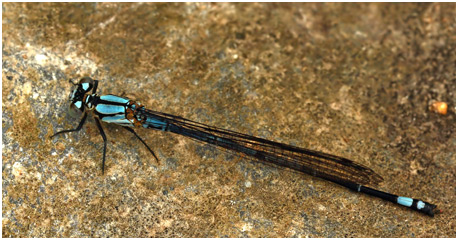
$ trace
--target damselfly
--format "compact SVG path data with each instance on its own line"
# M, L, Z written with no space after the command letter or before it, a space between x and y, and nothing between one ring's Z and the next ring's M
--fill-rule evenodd
M102 165L102 172L104 172L106 155L107 139L100 121L117 124L122 126L137 137L146 147L158 162L158 160L154 152L136 133L132 127L152 129L175 133L237 153L249 158L273 165L288 168L333 182L355 191L365 193L394 203L399 204L432 216L438 212L435 205L421 200L403 197L373 189L364 185L370 184L375 185L383 181L382 177L369 168L345 158L280 143L240 133L211 126L176 116L146 109L143 105L136 101L114 95L97 95L98 81L85 76L77 83L73 83L74 87L70 95L71 107L73 111L82 112L83 116L79 124L75 129L65 130L56 133L50 138L63 133L80 131L89 113L93 114L97 126L104 141Z

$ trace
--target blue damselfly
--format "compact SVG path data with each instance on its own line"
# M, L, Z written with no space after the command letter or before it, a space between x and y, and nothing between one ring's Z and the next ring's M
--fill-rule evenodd
M75 129L65 130L56 133L50 138L63 133L80 131L89 113L93 114L97 126L104 141L102 168L104 173L106 154L107 140L100 121L117 124L122 126L137 137L146 147L158 162L155 152L138 136L133 127L159 130L179 134L201 142L212 144L216 146L268 164L284 167L324 179L343 186L355 191L365 193L394 203L399 204L432 216L437 212L436 205L416 199L399 196L364 186L369 184L375 185L383 181L382 177L369 168L345 158L280 143L240 133L211 126L176 116L147 109L137 101L113 95L97 95L98 81L85 76L77 83L73 83L74 87L70 95L71 109L83 114L81 121Z

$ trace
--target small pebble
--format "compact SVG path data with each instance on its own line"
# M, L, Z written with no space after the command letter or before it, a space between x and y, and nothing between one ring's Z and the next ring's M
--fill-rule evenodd
M434 102L434 103L430 105L430 110L436 113L438 113L444 115L447 113L448 106L447 103L443 102Z

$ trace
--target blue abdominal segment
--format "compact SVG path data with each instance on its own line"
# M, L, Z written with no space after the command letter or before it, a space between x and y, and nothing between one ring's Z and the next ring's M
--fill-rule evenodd
M152 128L164 131L166 131L167 126L167 122L161 120L148 117L145 122L144 127L148 128Z
M398 197L397 202L399 204L407 207L411 207L413 202L413 199L412 198L404 197Z

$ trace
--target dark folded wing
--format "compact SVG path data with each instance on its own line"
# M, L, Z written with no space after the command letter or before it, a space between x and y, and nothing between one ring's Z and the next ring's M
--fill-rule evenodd
M179 134L229 150L249 158L253 159L266 163L288 168L314 176L316 176L333 181L341 181L352 182L364 185L370 184L375 185L382 181L383 178L370 169L362 165L348 159L320 152L297 147L268 140L229 130L214 127L177 116L149 110L144 111L150 122L161 122L164 126L164 130Z

